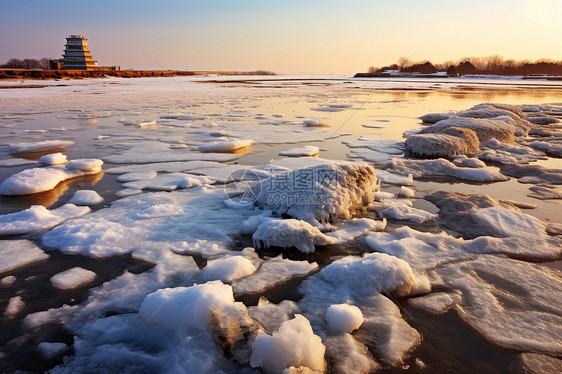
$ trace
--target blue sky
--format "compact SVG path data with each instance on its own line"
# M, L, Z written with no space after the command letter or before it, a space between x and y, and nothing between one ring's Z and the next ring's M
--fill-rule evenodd
M445 0L295 1L291 0L279 1L192 1L188 0L154 1L16 1L0 0L0 63L12 57L61 57L66 35L81 34L87 37L94 56L102 65L119 65L123 68L214 70L247 70L264 69L284 73L350 74L366 70L370 65L380 66L391 63L404 56L417 60L429 59L438 62L469 56L501 55L507 58L534 59L545 57L562 60L562 0L474 0L469 2Z

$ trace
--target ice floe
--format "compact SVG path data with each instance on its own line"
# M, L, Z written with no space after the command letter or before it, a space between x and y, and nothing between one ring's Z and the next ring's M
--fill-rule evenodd
M38 344L37 349L40 351L44 358L49 359L53 358L65 352L68 348L67 344L60 342L42 342Z
M51 284L55 287L63 290L72 289L86 285L94 280L96 276L95 272L79 267L75 267L65 271L55 274L50 279Z
M230 161L238 158L239 156L235 154L219 153L207 153L195 152L182 149L174 149L170 148L169 144L158 142L141 142L143 143L131 144L131 148L118 154L103 157L103 160L110 163L125 164L142 164L158 162L185 161Z
M302 147L290 148L290 149L283 151L279 152L280 157L281 156L296 157L302 157L313 156L318 155L320 151L318 147L314 146L304 146Z
M412 208L406 201L408 200L394 200L384 199L379 202L372 203L367 209L376 211L380 217L401 220L409 220L416 223L422 223L428 220L434 219L436 215L420 209Z
M97 174L101 171L101 160L75 160L66 164L65 167L54 166L50 166L42 168L36 168L26 169L5 179L0 185L0 194L5 195L26 195L51 190L59 183L65 180L82 176Z
M55 140L49 140L45 141L36 142L28 143L23 143L11 144L8 151L12 154L20 153L33 152L39 152L51 150L56 149L65 148L75 143L73 141Z
M32 242L27 240L2 240L0 243L0 273L4 273L12 271L22 267L42 261L50 257L44 251Z
M243 294L260 292L268 288L273 287L290 279L299 276L304 276L318 269L317 262L310 263L307 261L296 261L285 259L280 256L264 261L259 268L257 272L249 276L234 282L232 286L235 294Z
M241 148L248 147L252 145L254 141L246 139L236 139L232 140L228 140L210 143L203 144L198 146L198 149L203 152L227 152L236 150Z
M202 271L203 278L207 280L219 280L223 282L231 282L250 275L257 271L256 266L249 259L242 255L234 255L230 256L226 256L211 260L208 261L205 267Z
M451 294L443 292L437 292L415 298L408 299L408 305L415 308L420 309L434 315L439 315L444 313L448 311L454 302L454 300L459 300L458 295L456 294Z
M508 164L501 167L500 170L503 174L517 178L520 183L531 183L535 184L546 183L558 185L558 184L562 184L562 169L552 169L537 165L530 165Z
M162 192L146 194L124 198L113 203L110 208L97 211L84 218L71 220L52 230L42 237L42 242L51 247L58 248L67 253L79 253L95 257L110 256L134 252L136 256L142 256L147 261L151 260L156 262L165 253L171 251L178 253L199 253L205 256L226 252L228 247L234 242L231 236L237 234L241 224L245 218L256 213L251 209L229 209L224 206L225 193L222 187L216 188L203 186L192 188L188 194L181 191L168 193ZM219 232L214 227L222 227Z
M70 203L57 208L50 210L41 205L34 205L25 210L0 216L0 235L13 235L24 234L49 229L60 224L65 221L74 218L82 216L90 212L90 208L86 207L80 207Z
M462 301L452 305L460 317L488 341L505 348L560 355L562 351L562 343L559 338L562 333L562 318L558 311L562 281L559 276L543 267L503 257L481 256L474 260L449 264L438 271L447 287L462 292Z
M510 179L501 174L489 170L458 167L448 160L442 159L430 160L396 159L388 161L381 165L381 168L394 173L405 175L412 174L414 178L445 176L457 178L470 181L491 182L504 181Z
M136 180L124 183L123 187L130 189L139 190L145 189L165 191L172 191L178 189L192 188L193 187L214 183L214 181L204 176L199 176L191 174L181 173L171 173L167 174L162 174L146 179Z
M530 192L526 195L538 199L562 199L562 191L555 186L547 184L540 184L538 185L532 186L529 188Z
M31 165L36 163L36 161L26 159L18 158L11 158L9 159L4 159L0 160L0 167L14 167L18 166Z
M68 202L69 203L76 205L88 206L97 205L103 202L104 198L97 193L96 191L92 190L78 190Z
M54 153L46 155L41 156L39 160L39 163L43 165L57 165L64 164L68 161L67 156L59 152L58 153Z
M453 163L457 165L462 167L481 168L486 166L486 164L482 161L477 158L473 157L468 157L464 155L457 155L459 156L454 156L453 161Z

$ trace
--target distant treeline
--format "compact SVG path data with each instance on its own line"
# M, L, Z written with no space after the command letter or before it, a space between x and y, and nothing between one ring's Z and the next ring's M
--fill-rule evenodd
M28 58L21 59L15 58L10 59L6 64L0 65L0 68L6 68L29 69L49 69L49 62L50 58L45 57L40 59Z
M562 61L555 61L548 59L541 59L534 61L525 60L521 61L511 60L505 60L503 57L496 55L485 57L473 57L463 58L457 61L449 61L438 64L434 64L429 61L413 62L403 56L394 64L380 68L372 66L368 70L368 74L376 75L381 74L388 70L393 70L402 72L428 74L440 72L445 72L449 75L483 74L488 75L505 75L509 76L526 75L562 75Z

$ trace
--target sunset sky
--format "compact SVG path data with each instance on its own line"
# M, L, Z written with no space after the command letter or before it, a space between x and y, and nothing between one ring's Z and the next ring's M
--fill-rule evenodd
M148 69L227 70L250 70L263 69L283 73L351 74L366 70L370 65L381 66L392 63L402 56L417 60L446 61L468 56L502 55L506 58L535 60L544 57L562 61L562 0L475 0L467 1L423 0L296 1L234 0L193 1L187 0L151 1L139 0L116 1L98 0L89 2L29 0L16 1L0 0L0 64L13 57L22 58L61 57L66 35L80 34L88 38L90 49L100 65L119 65L123 68Z

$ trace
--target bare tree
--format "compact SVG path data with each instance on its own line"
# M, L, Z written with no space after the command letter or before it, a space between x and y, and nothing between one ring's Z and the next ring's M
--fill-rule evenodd
M48 69L50 68L49 63L50 59L46 57L44 57L39 60L39 64L41 69Z
M373 74L377 72L378 68L374 66L371 66L369 67L367 72L370 74Z
M410 60L406 57L400 57L397 62L397 64L399 68L399 70L403 70L404 69L410 65Z

